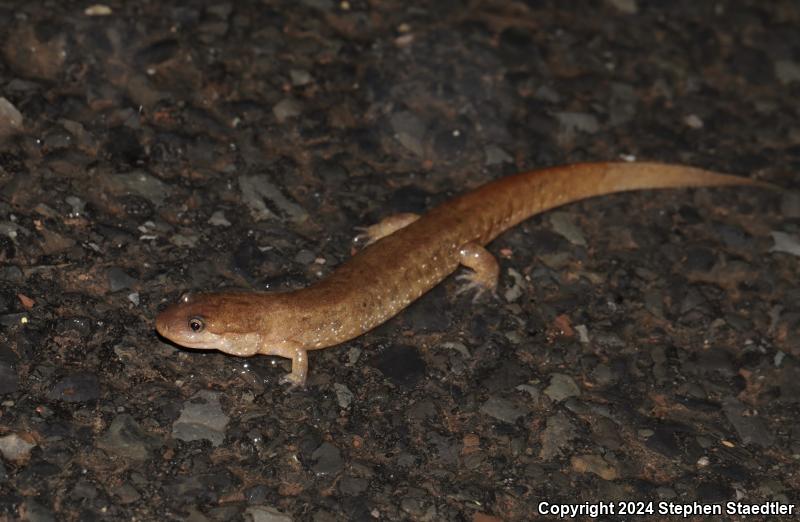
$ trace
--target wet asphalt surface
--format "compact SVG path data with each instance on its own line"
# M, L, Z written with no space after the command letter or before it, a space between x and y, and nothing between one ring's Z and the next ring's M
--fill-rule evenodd
M640 502L644 505L735 502L794 506L800 486L800 277L800 4L793 2L502 1L198 2L0 3L0 517L4 520L166 520L221 521L446 520L480 522L554 518L543 504ZM496 177L542 166L623 158L690 164L771 181L785 192L735 188L631 193L574 204L527 221L491 244L503 270L497 298L471 302L452 277L384 326L342 346L312 353L308 388L290 391L278 383L290 361L266 357L246 359L178 347L156 336L152 319L186 290L297 288L311 284L352 254L355 229L395 212L418 212Z

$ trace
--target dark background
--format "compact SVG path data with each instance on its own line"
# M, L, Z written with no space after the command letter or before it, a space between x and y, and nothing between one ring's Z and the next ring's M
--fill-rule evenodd
M109 2L103 9L76 2L0 2L0 473L0 516L10 520L295 520L523 520L535 517L540 503L634 500L685 503L796 501L800 447L800 285L798 271L800 128L800 4L794 1L442 1L438 2L305 0L278 2ZM527 221L491 245L503 268L498 298L471 303L452 278L384 326L343 346L312 353L309 388L290 392L277 383L290 361L265 357L246 359L179 348L156 337L152 318L185 290L298 288L313 282L351 255L353 230L394 212L419 211L491 179L540 166L623 158L689 164L772 181L786 193L737 188L645 192L588 200Z

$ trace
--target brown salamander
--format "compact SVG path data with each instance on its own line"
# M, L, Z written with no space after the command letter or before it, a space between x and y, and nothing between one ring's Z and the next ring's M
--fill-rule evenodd
M583 163L532 171L502 178L446 202L421 217L413 214L396 215L366 230L370 244L319 282L301 290L273 293L251 292L225 292L184 295L180 301L161 312L156 319L156 328L162 336L180 345L193 348L215 349L238 356L261 354L281 356L292 359L292 370L283 379L295 385L305 384L308 368L307 352L339 344L363 334L391 318L463 265L472 270L461 277L468 281L467 288L494 291L500 274L497 261L483 246L504 231L529 217L561 205L596 196L625 191L684 187L744 185L772 187L767 183L690 167L653 163Z

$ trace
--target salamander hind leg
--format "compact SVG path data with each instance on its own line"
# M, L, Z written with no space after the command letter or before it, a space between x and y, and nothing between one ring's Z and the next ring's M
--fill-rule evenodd
M360 244L369 245L409 225L419 219L420 215L412 213L399 213L385 218L376 224L366 227L357 227L357 229L363 231L354 238L354 242Z
M283 385L288 383L290 388L299 387L301 388L305 386L308 370L308 362L307 351L302 349L297 349L292 356L292 366L291 373L284 375L280 381Z
M457 294L475 290L476 293L472 301L476 301L482 296L484 292L488 291L495 295L499 277L499 266L494 256L482 246L477 243L471 242L461 246L459 251L460 263L472 270L468 273L457 276L457 279L467 281L467 283L458 290Z

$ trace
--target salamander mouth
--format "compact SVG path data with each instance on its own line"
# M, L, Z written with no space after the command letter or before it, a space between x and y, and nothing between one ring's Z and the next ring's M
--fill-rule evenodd
M188 335L183 335L183 333L177 329L171 327L169 321L163 320L159 316L156 321L156 330L161 337L174 343L181 346L196 349L214 349L209 340L203 340L193 339Z
M189 340L177 340L176 343L180 345L188 348L205 350L209 350L216 349L215 347L211 346L206 342L197 342Z
M158 333L162 336L168 338L169 328L166 323L163 319L162 315L156 316L156 321L155 328Z

